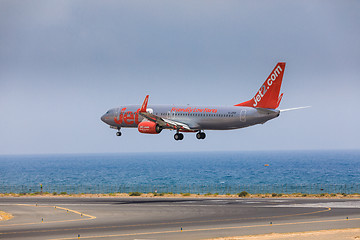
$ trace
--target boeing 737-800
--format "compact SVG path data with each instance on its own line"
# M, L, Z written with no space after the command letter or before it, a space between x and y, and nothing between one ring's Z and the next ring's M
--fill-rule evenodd
M277 109L284 94L279 95L285 68L285 62L279 62L275 67L263 84L251 100L232 106L186 106L164 105L148 105L148 101L149 95L146 96L142 105L128 105L110 109L100 119L112 128L117 129L117 136L121 136L120 128L138 128L139 133L154 134L158 134L164 129L175 130L177 134L173 135L175 140L182 140L184 136L181 132L196 132L196 139L204 139L206 136L204 130L229 130L247 127L258 124L262 124L280 115L280 110Z

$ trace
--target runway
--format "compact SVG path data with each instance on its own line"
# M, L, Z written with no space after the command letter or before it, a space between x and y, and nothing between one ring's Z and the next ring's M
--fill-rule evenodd
M21 197L19 198L0 198L0 210L10 213L15 217L7 221L0 221L0 239L51 239L56 240L79 239L202 239L229 236L236 236L277 232L292 232L360 227L360 200L340 199L278 199L204 198L200 199L196 198L71 198L59 197L43 198Z

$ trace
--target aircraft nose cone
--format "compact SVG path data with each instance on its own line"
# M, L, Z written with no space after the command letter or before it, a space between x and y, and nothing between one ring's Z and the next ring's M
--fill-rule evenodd
M106 123L106 120L105 115L106 115L105 113L102 117L101 115L101 120Z

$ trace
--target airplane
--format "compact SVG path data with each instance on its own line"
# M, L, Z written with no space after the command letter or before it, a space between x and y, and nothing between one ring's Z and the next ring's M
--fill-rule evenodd
M304 108L308 107L301 107L281 110L277 109L283 96L283 92L279 95L286 63L279 61L268 77L252 99L232 106L222 106L164 105L148 105L149 95L146 96L142 105L128 105L110 109L100 119L111 127L110 128L117 129L116 136L121 136L121 128L138 128L139 133L152 134L158 134L164 129L175 130L174 140L183 140L184 137L183 132L189 132L196 133L196 138L200 140L206 138L205 130L227 130L238 129L264 123L279 116L280 112Z

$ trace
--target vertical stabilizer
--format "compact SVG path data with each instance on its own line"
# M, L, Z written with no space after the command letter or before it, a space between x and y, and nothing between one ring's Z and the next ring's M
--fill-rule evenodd
M279 95L286 63L284 62L279 62L275 67L253 98L251 100L235 105L236 106L243 106L261 108L265 108L276 109L279 105L282 98L283 94Z

